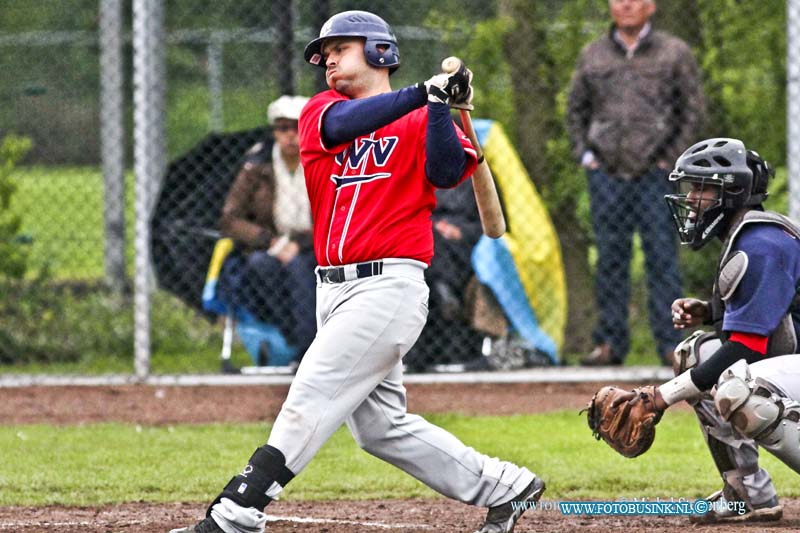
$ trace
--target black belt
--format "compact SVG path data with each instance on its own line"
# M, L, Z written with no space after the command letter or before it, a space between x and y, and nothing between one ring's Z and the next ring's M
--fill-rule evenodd
M336 267L322 267L318 269L319 278L322 283L340 283L346 281L350 281L382 274L383 268L383 261L375 261L356 264L355 276L346 277L346 268L342 266Z

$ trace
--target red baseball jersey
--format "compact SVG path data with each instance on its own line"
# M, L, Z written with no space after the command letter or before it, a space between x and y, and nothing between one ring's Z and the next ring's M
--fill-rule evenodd
M433 239L430 215L436 204L435 188L427 179L425 173L425 154L427 105L415 110L370 134L359 137L350 143L326 148L321 141L322 118L326 110L335 103L350 98L333 90L328 90L313 97L304 108L299 119L300 151L312 211L315 253L319 266L333 266L389 258L410 258L430 264L433 254ZM461 180L472 174L477 165L477 155L468 138L456 129L467 156L466 166Z

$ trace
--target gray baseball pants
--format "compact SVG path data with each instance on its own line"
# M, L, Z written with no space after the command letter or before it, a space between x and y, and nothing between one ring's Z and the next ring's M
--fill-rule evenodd
M479 453L448 432L406 411L406 391L402 383L402 358L419 336L427 317L428 288L424 280L424 264L413 260L387 259L381 275L339 283L317 283L317 336L304 356L267 442L284 453L287 467L296 474L300 473L321 447L342 424L346 423L358 444L367 452L401 469L443 495L473 505L491 507L510 501L532 482L535 476L526 468ZM212 515L227 533L262 531L265 517L259 510L238 507L228 499L214 507Z

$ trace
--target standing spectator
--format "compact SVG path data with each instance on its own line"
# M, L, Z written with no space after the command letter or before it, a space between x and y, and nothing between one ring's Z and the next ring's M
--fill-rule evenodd
M633 233L639 230L647 274L649 320L663 364L669 364L673 348L680 340L680 335L672 327L669 310L672 301L681 296L681 284L677 258L677 244L670 227L670 215L663 198L672 191L667 172L683 146L691 145L696 139L704 114L704 104L697 64L687 44L672 35L653 29L650 19L656 10L655 0L608 0L613 24L609 33L584 47L573 76L568 105L568 127L575 158L587 172L593 225L598 253L595 287L599 320L593 333L594 349L580 364L589 366L622 364L629 349L628 310L630 295L630 265Z
M300 163L298 135L298 117L308 98L283 95L268 106L268 121L273 130L274 144L259 142L250 149L225 201L220 222L223 235L234 239L242 255L228 260L223 268L220 291L227 300L248 310L263 321L278 326L290 342L298 347L298 353L303 354L313 340L316 332L315 305L314 255L312 241L311 213L303 169Z

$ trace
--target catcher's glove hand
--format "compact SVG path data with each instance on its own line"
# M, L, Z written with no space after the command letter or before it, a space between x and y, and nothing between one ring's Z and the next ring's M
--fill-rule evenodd
M612 386L606 386L597 391L587 407L588 415L588 424L597 440L602 438L606 443L623 456L631 458L639 456L649 449L655 438L655 427L664 412L655 407L655 386L651 385L629 391Z

